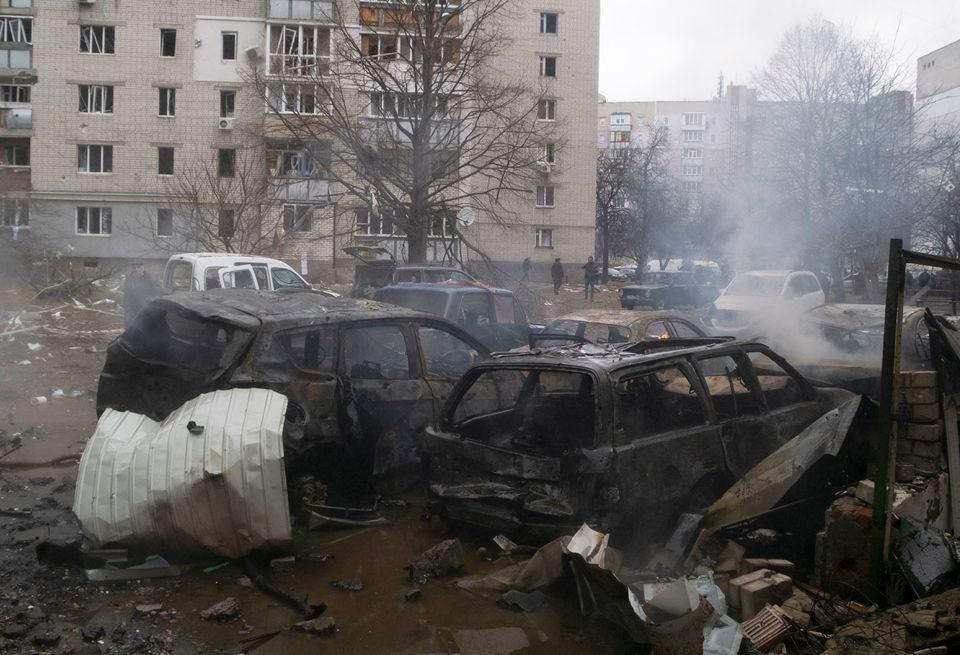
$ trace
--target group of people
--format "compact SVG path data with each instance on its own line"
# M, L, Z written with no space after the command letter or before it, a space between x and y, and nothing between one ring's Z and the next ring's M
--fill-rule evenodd
M584 290L585 298L592 301L594 296L595 288L599 278L600 270L593 257L589 256L586 263L580 267L584 272ZM556 257L551 268L551 277L553 282L555 295L559 295L560 288L566 277L565 270L559 257ZM523 260L521 269L523 273L521 280L527 282L532 266L529 256Z

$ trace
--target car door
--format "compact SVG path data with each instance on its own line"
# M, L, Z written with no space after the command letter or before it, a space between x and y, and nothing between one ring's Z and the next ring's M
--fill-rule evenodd
M776 432L775 449L790 440L811 423L823 414L823 409L816 399L814 392L800 375L784 367L784 361L773 353L765 350L753 349L746 352L763 398L770 429Z
M726 487L725 460L719 425L710 419L705 393L697 374L687 362L680 361L621 374L615 382L614 448L616 452L616 477L624 519L654 532L668 528L683 509L694 509L720 495Z
M502 345L497 330L490 293L481 291L462 293L458 294L459 298L452 303L450 308L453 312L453 320L491 349L500 349Z
M221 268L217 273L222 288L241 288L260 289L253 266L248 265L239 265L230 267Z
M691 323L682 319L673 318L669 320L671 337L684 339L689 338L698 338L706 336L701 330Z
M469 367L488 356L488 351L478 343L469 341L443 326L431 323L412 322L416 334L423 376L433 396L432 413L432 424L436 423L453 387Z
M415 436L432 421L434 398L429 386L422 377L416 343L407 321L378 322L367 321L344 325L342 329L341 374L347 382L350 394L357 410L365 454L374 477L390 471L398 471L398 481L416 473L418 460L415 453Z
M745 353L735 351L710 355L700 355L694 360L720 428L727 467L734 479L738 479L768 454L774 450L779 440L779 432L766 415L762 398Z

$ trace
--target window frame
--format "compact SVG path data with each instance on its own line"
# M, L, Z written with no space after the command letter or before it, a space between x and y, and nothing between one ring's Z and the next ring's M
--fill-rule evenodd
M644 443L663 435L673 435L680 436L686 433L712 428L716 415L715 410L709 397L709 390L704 386L700 371L685 359L661 361L652 366L639 369L634 369L620 373L613 382L612 387L616 399L614 411L614 425L618 426L614 431L615 447L635 443ZM684 375L700 403L703 419L701 423L672 428L667 431L637 436L628 436L623 426L623 408L620 388L621 384L629 380L644 377L667 369L675 369Z
M0 228L13 229L21 229L30 227L30 201L26 198L8 198L0 198Z
M96 237L102 237L104 238L112 236L112 207L106 206L77 206L75 214L75 233L77 236ZM93 217L91 214L95 209L97 213L96 216L98 227L98 232L91 232L90 227ZM86 231L80 232L81 211L86 227ZM109 229L105 232L103 231L104 221L105 217Z
M176 28L159 28L159 58L171 59L177 57L177 45L178 37ZM172 54L165 54L169 42L164 38L172 35Z
M537 118L538 121L549 122L555 122L557 114L557 103L555 98L542 98L538 101Z
M84 175L111 175L113 172L113 162L114 156L112 144L77 144L77 173ZM91 170L91 154L95 151L92 149L99 149L99 154L100 170ZM107 168L107 153L109 153L109 168ZM81 162L85 160L86 168L83 168Z
M157 208L156 235L159 238L170 238L175 235L174 218L174 213L172 208L164 208ZM165 212L164 220L169 222L169 233L165 233L161 232L161 212Z
M78 52L81 54L87 54L101 56L116 54L116 29L114 25L91 24L79 24L79 39ZM88 30L87 43L89 50L83 50L84 42L84 30ZM99 49L94 49L94 45L99 45ZM106 39L108 34L110 34L110 40ZM98 37L96 33L98 29L100 33ZM110 50L106 50L109 44Z
M555 185L550 184L546 185L537 185L535 195L535 208L556 208L556 199L555 195L556 189ZM541 198L541 190L543 190L542 201Z
M221 207L218 211L217 238L232 238L236 233L236 209L227 207ZM229 234L224 230L225 222L225 218L229 215Z
M766 415L766 402L761 391L750 361L745 351L737 350L724 352L713 352L696 355L693 360L699 381L705 392L705 397L709 399L709 405L714 417L717 422L741 420L753 420ZM738 412L737 416L721 416L716 407L703 370L702 362L713 359L719 359L727 356L738 363L738 368L746 365L746 371L749 378L746 385L752 399L759 411L755 413Z
M232 31L221 31L221 62L234 62L238 60L239 40L238 32ZM232 37L233 43L233 56L229 58L225 56L227 53L227 41L228 37Z
M17 142L0 144L0 152L3 152L0 156L0 169L9 168L18 168L22 169L31 167L31 144L29 141L25 143ZM25 164L18 155L25 153L26 160ZM8 153L12 153L14 157L8 157Z
M234 118L236 114L236 109L237 89L220 89L219 94L220 118ZM232 98L230 112L226 111L226 98Z
M0 84L0 102L12 104L30 104L32 96L32 85L11 83L9 84Z
M89 115L114 115L114 98L115 94L113 85L89 84L77 84L78 92L78 113ZM99 100L100 111L95 110ZM86 99L87 109L82 108Z
M557 78L558 60L559 59L557 55L539 55L539 76L542 77Z
M317 73L324 64L328 64L331 58L332 43L333 35L328 27L313 24L287 23L267 23L267 37L266 72L268 76L301 77L309 79L311 75ZM312 43L312 48L304 48L305 42L304 36L313 31L306 43ZM276 51L274 51L274 33L279 29L279 35L276 41ZM289 33L294 33L293 41L288 41ZM326 52L321 54L324 41L326 45ZM279 62L280 66L274 66L274 62Z
M236 177L236 148L218 148L217 155L217 176L220 178L232 178Z
M157 87L158 91L158 112L157 116L161 118L176 118L176 87ZM166 95L166 102L164 101Z
M175 175L175 148L171 146L157 146L157 174L160 176L169 177ZM169 172L164 172L164 154L169 154Z
M284 232L288 234L305 234L313 231L313 225L315 206L310 204L302 203L284 203L281 208L282 216L282 221ZM293 212L293 214L288 222L288 210ZM300 212L305 212L306 215L299 215Z
M553 249L553 228L535 228L535 248L549 249ZM546 239L542 238L546 235Z
M545 35L557 35L559 30L559 12L553 12L541 11L539 14L539 33ZM552 17L553 29L550 31L550 21Z

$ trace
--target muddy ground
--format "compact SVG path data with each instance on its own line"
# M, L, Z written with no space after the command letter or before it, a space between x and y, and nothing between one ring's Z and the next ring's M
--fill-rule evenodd
M533 613L519 613L496 606L497 593L479 594L452 588L449 579L427 581L420 600L410 602L404 597L413 587L404 569L418 554L446 537L461 536L465 554L464 575L482 575L512 563L510 557L490 557L498 551L487 536L449 534L439 520L430 516L425 496L417 491L403 497L408 507L390 512L391 525L375 528L309 530L306 520L298 520L296 548L301 560L289 571L272 571L269 578L282 591L328 605L325 615L336 619L337 634L321 638L289 630L300 617L292 610L250 586L240 563L228 563L207 573L203 569L223 561L199 563L194 571L172 578L109 583L88 583L81 568L39 565L34 548L42 541L79 539L79 528L71 512L78 457L96 424L94 397L106 345L121 332L122 320L107 288L101 288L79 308L71 299L35 301L25 289L0 289L0 317L10 318L12 312L41 312L22 317L21 324L0 323L0 333L36 328L0 337L0 454L19 442L21 447L0 458L0 653L340 653L451 653L495 655L501 653L627 653L636 651L628 636L608 622L586 622L579 614L575 592L561 586L549 590L546 606ZM557 298L548 284L532 286L548 304L527 308L531 316L550 317L582 307L618 307L615 287L599 288L594 304L583 300L581 287L567 286ZM238 618L218 623L201 620L200 611L230 596L241 605ZM350 578L364 582L360 592L331 588L331 581ZM325 562L306 560L311 552L333 555ZM280 631L264 642L248 642L250 638Z

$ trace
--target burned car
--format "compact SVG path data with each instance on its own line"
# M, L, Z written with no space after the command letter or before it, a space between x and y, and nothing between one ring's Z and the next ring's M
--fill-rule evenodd
M778 355L759 343L726 341L712 345L678 349L653 349L646 354L630 354L622 348L603 349L592 345L533 354L501 355L471 368L456 387L437 427L428 428L421 439L430 492L443 504L445 516L452 522L496 530L522 538L546 539L584 524L620 535L641 529L652 538L667 531L681 512L706 507L749 470L820 417L856 396L846 390L814 387Z
M289 400L284 443L288 463L298 467L329 466L345 474L380 477L417 472L413 441L417 433L433 421L455 382L470 365L488 356L488 350L473 337L440 317L374 302L329 298L310 293L281 293L238 289L173 294L152 300L128 329L109 345L97 392L98 413L108 408L134 411L160 421L188 400L211 390L258 386L284 394Z
M351 292L352 297L371 297L377 289L396 283L435 283L449 280L463 282L476 281L475 277L458 267L434 263L413 264L397 262L392 253L385 248L369 246L351 246L342 250L357 260L354 277L354 283Z
M625 309L634 309L643 307L658 310L684 306L697 307L707 307L717 296L719 290L708 276L692 271L661 271L641 273L640 284L627 285L618 290L621 307Z
M646 312L640 313L621 310L598 310L588 309L561 316L551 321L544 327L542 337L553 335L571 335L596 344L611 344L638 341L647 339L696 338L708 336L699 316L690 312ZM542 344L545 339L537 338ZM559 339L557 345L563 342Z

